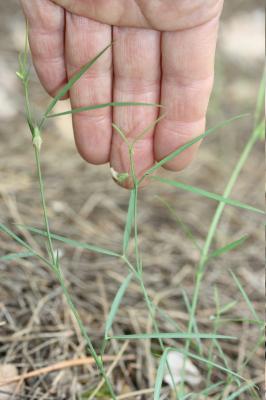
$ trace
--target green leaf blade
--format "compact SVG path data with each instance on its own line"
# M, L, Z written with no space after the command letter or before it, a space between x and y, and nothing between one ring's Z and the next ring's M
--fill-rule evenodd
M217 258L233 250L234 250L242 245L247 241L248 237L247 235L244 236L238 240L232 242L223 247L216 250L209 255L209 259Z
M81 242L75 240L69 239L63 236L51 233L50 235L52 239L70 245L70 246L90 251L97 253L114 257L120 257L121 255L111 250L102 248L97 246ZM18 225L20 226L31 232L39 235L45 237L47 237L47 232L33 227L22 225Z
M229 198L207 191L203 189L199 188L179 182L171 180L157 176L152 176L152 179L159 181L162 183L167 184L170 186L178 188L210 199L213 200L229 205L250 211L264 215L265 213L264 211L236 200L233 200Z
M253 388L257 385L253 382L251 383L249 383L243 386L239 389L230 395L227 399L228 400L232 400L239 399L239 396L245 392L250 391L248 390L255 389Z
M118 310L126 291L132 279L133 275L131 272L124 281L117 292L117 293L111 306L111 308L109 314L107 318L105 329L105 339L109 338L108 337L108 334L111 329Z
M216 334L206 334L196 333L198 334L190 333L146 333L144 334L140 334L118 335L110 337L108 338L110 339L123 340L138 340L167 339L172 339L189 340L187 339L194 340L202 339L211 340L215 339L226 340L234 340L238 339L236 337L220 335Z
M159 365L156 376L154 394L154 400L160 400L162 386L164 377L165 371L167 365L167 361L168 355L171 350L171 348L166 348L163 353L162 357L161 357Z
M244 289L244 288L237 277L232 270L230 273L234 281L240 292L248 307L251 313L254 317L256 321L260 322L261 321L252 303Z
M48 260L47 260L36 252L31 246L13 232L7 227L4 224L0 223L0 231L4 233L12 239L19 244L24 248L30 252L32 252L34 256L35 256L45 263L47 265L50 267L52 267L51 266Z
M178 149L167 156L151 168L148 170L144 176L150 175L152 174L158 169L168 162L171 161L187 149L193 145L199 142L210 135L215 133L220 129L225 127L229 125L233 122L240 120L240 119L248 116L248 114L244 114L237 116L222 122L214 127L209 129L203 133L179 148Z
M15 260L27 258L35 256L36 255L32 252L23 252L19 253L11 253L0 257L0 261L13 261Z
M73 76L62 89L60 89L58 93L53 99L47 109L44 115L45 120L47 117L51 112L59 100L61 100L68 92L77 81L95 64L101 56L111 48L112 44L112 43L107 46L98 54L91 60L87 63L75 74Z
M50 114L47 115L47 118L52 118L64 116L77 113L86 112L99 109L110 107L124 107L131 106L138 107L136 106L153 107L162 107L158 104L154 103L134 102L108 102L110 103L106 103L95 105L86 106L77 108L63 112L60 113Z

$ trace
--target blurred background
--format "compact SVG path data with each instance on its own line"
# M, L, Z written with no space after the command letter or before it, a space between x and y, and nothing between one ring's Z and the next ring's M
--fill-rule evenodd
M83 342L55 280L50 272L36 261L24 260L0 263L0 364L8 363L14 365L20 373L51 364L57 361L79 357L86 353ZM42 157L49 213L52 231L77 240L119 250L126 216L129 193L115 185L106 166L96 167L86 164L75 150L70 119L64 116L46 126ZM153 184L141 192L139 223L146 283L150 294L184 328L189 319L182 295L183 288L191 299L194 286L194 273L198 258L197 251L176 222L177 216L189 227L199 244L203 244L216 206L214 202L165 186ZM24 47L24 20L16 0L0 1L0 221L6 224L35 248L44 250L41 239L14 227L14 223L42 226L39 197L31 139L24 119L24 101L20 83L16 76L18 52ZM263 68L264 58L264 3L260 0L236 0L225 2L217 55L215 86L209 109L208 127L238 114L253 112ZM228 271L234 270L251 299L259 315L263 315L264 301L264 238L261 218L255 214L227 207L215 239L214 248L220 247L247 234L248 239L245 245L210 264L205 277L198 315L200 327L206 329L215 310L214 288L218 286L222 304L238 299L238 306L231 312L236 320L249 312ZM76 305L96 344L101 334L108 307L127 272L117 261L59 244L59 248L63 270ZM222 193L253 126L252 116L235 123L205 141L195 162L184 172L169 176L213 192ZM75 393L95 386L96 372L91 368L86 367L66 370L28 380L19 387L20 399L74 399ZM257 143L236 185L232 198L263 208L263 144ZM121 361L113 378L121 394L150 386L154 372L152 362L143 369L147 360L147 345L139 343L137 348L129 344L127 351L136 355L137 359L125 370ZM138 286L131 285L115 326L118 332L145 332L148 328L145 308ZM256 326L232 322L223 327L225 333L239 337L239 344L227 344L224 349L230 360L230 366L237 371L245 355L250 354L259 335ZM262 383L264 362L263 349L259 348L245 370L245 377ZM37 116L44 111L49 100L32 70L31 95ZM0 232L0 256L22 250L13 242ZM176 212L175 218L156 196L167 201ZM57 111L70 108L66 102L58 105ZM116 354L116 345L109 352ZM251 399L246 393L241 399ZM147 395L138 398L143 399L153 398ZM15 392L12 385L7 390Z

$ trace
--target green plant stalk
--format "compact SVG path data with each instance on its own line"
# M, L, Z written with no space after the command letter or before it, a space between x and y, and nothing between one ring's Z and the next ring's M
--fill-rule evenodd
M211 223L205 243L202 251L200 260L197 271L196 285L192 303L192 310L191 314L194 319L198 303L200 288L204 274L208 259L209 252L219 223L225 207L225 203L219 203ZM252 133L236 165L229 181L224 192L223 197L228 198L230 195L243 168L252 150L260 135L262 124L260 124ZM190 332L192 328L192 322L190 317L189 330Z
M58 261L55 257L55 252L54 250L50 233L49 221L48 217L45 197L45 193L42 175L41 165L40 160L40 151L36 145L34 146L39 186L40 190L40 194L43 212L44 221L48 239L48 245L49 251L51 258L53 270L63 291L63 293L72 312L75 318L81 332L83 336L86 341L88 348L92 356L93 357L102 377L103 377L105 381L111 396L113 400L117 399L110 381L105 371L101 358L99 358L93 346L90 338L76 308L66 287L64 280Z
M135 248L136 262L137 272L135 272L135 275L140 284L141 289L153 324L156 333L159 334L160 332L157 322L155 318L155 309L146 289L143 279L142 268L139 255L138 225L138 191L140 183L136 175L136 172L134 158L134 148L135 142L129 146L130 170L132 177L134 185L134 190L136 191L134 211L134 232ZM173 375L170 366L167 360L166 365L170 375L175 393L176 399L178 399L178 395ZM161 338L158 341L163 352L165 351L165 347L162 339ZM134 267L132 266L126 256L124 258L128 266L135 271Z
M220 326L221 309L220 304L220 300L218 291L217 287L215 287L215 291L216 309L216 317L214 321L214 333L217 333ZM209 364L208 368L207 383L207 387L211 385L212 376L213 370L213 366ZM213 340L209 349L208 355L208 359L210 360L213 359L213 353L215 346L215 341Z
M48 247L52 264L55 265L56 260L55 259L55 253L52 242L49 222L48 215L45 198L45 194L43 180L41 167L40 156L40 151L37 146L38 145L34 145L34 151L36 163L37 174L40 193L40 197L42 205L43 215L45 226L46 231L47 233Z
M71 297L66 287L63 276L60 269L59 264L56 272L56 276L62 288L64 295L71 310L78 324L81 333L86 341L88 347L92 356L93 357L102 377L105 381L107 387L113 400L117 399L110 381L106 373L103 365L102 358L98 356L92 344L91 340L81 319L76 307L73 302Z
M54 272L63 291L63 293L83 335L92 356L103 378L104 378L112 399L116 400L116 396L110 381L106 374L102 361L98 356L87 333L77 310L66 287L56 254L54 250L50 231L49 220L47 210L44 185L43 181L40 157L41 144L42 142L40 129L36 127L33 119L30 102L28 80L27 66L28 42L26 37L23 64L19 65L21 66L20 77L23 85L25 100L25 104L27 120L32 136L36 165L37 174L40 193L41 202L43 213L44 222L48 240L48 252L51 260L46 262Z
M133 190L135 191L135 195L134 214L134 233L135 249L135 253L137 269L140 273L141 267L138 242L138 226L137 222L138 214L138 195L139 183L136 174L134 158L134 142L133 145L130 145L129 148L130 166L132 178L134 186Z
M135 271L135 276L136 278L139 282L142 293L149 312L150 317L151 317L154 329L156 334L160 334L160 331L156 320L154 316L155 312L155 309L152 301L150 298L144 283L143 279L142 272L136 271L130 262L127 258L128 257L123 257L124 260L130 269ZM175 392L176 399L178 399L178 395L177 390L172 372L168 362L167 360L166 365L172 381L173 387L173 389ZM160 338L159 337L158 341L161 348L162 352L164 352L166 348L165 347L162 339Z
M28 82L23 80L23 84L25 97L25 103L26 113L27 119L29 124L31 124L30 128L32 132L33 123L33 119L31 109L30 101L29 97L29 93ZM27 77L26 79L28 79Z
M188 328L188 333L191 333L193 328L193 322L196 315L197 308L199 299L200 291L201 286L208 260L209 252L219 223L225 208L225 204L220 202L213 217L208 233L201 255L196 274L196 278L194 294L193 296L191 310ZM261 129L263 129L263 121L259 126L254 129L248 141L245 146L243 151L235 167L227 185L224 192L223 197L228 198L230 195L243 168L255 144L260 136ZM188 352L192 341L188 340L186 344L186 350Z
M264 70L262 74L261 82L260 83L258 95L257 100L254 117L254 127L255 129L258 125L260 121L263 116L264 109L265 103L265 89L266 77L265 70ZM265 69L265 65L264 68Z

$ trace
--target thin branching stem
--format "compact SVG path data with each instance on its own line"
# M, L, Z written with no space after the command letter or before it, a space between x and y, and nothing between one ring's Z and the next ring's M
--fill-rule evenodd
M28 41L26 37L25 48L23 56L23 63L20 61L20 66L21 70L19 71L18 75L22 82L24 90L25 105L27 120L32 136L36 165L40 196L44 222L48 244L49 261L39 256L53 271L62 289L63 293L84 338L86 342L88 349L93 357L101 375L104 379L107 387L113 400L116 400L116 396L110 380L105 371L101 358L98 356L85 327L83 324L79 314L65 284L58 257L54 249L51 234L46 202L44 183L42 172L40 156L41 152L42 134L40 127L35 125L31 108L29 92L28 65ZM45 121L45 115L41 121Z
M210 225L208 233L201 254L200 260L197 268L196 275L195 287L193 295L192 303L189 321L188 329L188 333L192 333L194 320L196 316L197 309L200 295L201 286L209 258L209 252L215 236L219 222L220 222L223 212L225 208L225 203L220 202L216 210ZM262 130L264 126L264 121L260 125L255 128L246 144L234 169L229 180L224 192L223 197L228 198L230 195L245 164L254 146L261 134L261 130ZM186 352L188 352L190 348L191 342L189 339L186 343ZM181 390L185 389L184 388L184 380L182 380ZM185 369L185 367L185 360L184 365Z

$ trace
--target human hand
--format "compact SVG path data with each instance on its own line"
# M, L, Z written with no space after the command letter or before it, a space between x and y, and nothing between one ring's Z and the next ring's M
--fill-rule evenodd
M20 0L29 23L29 38L34 64L40 79L47 92L54 95L76 71L114 40L114 44L80 80L71 89L69 95L73 108L113 101L159 103L165 107L166 117L144 137L136 143L134 155L137 176L141 177L149 167L204 131L207 107L213 83L215 50L220 16L224 0L47 0ZM77 148L84 159L93 164L102 164L109 162L114 170L121 173L129 172L130 164L127 145L112 128L112 122L119 126L130 139L136 137L143 130L158 118L158 107L138 107L132 106L127 108L103 109L73 115L73 124ZM195 155L198 145L194 145L164 166L168 169L178 171L188 165Z

